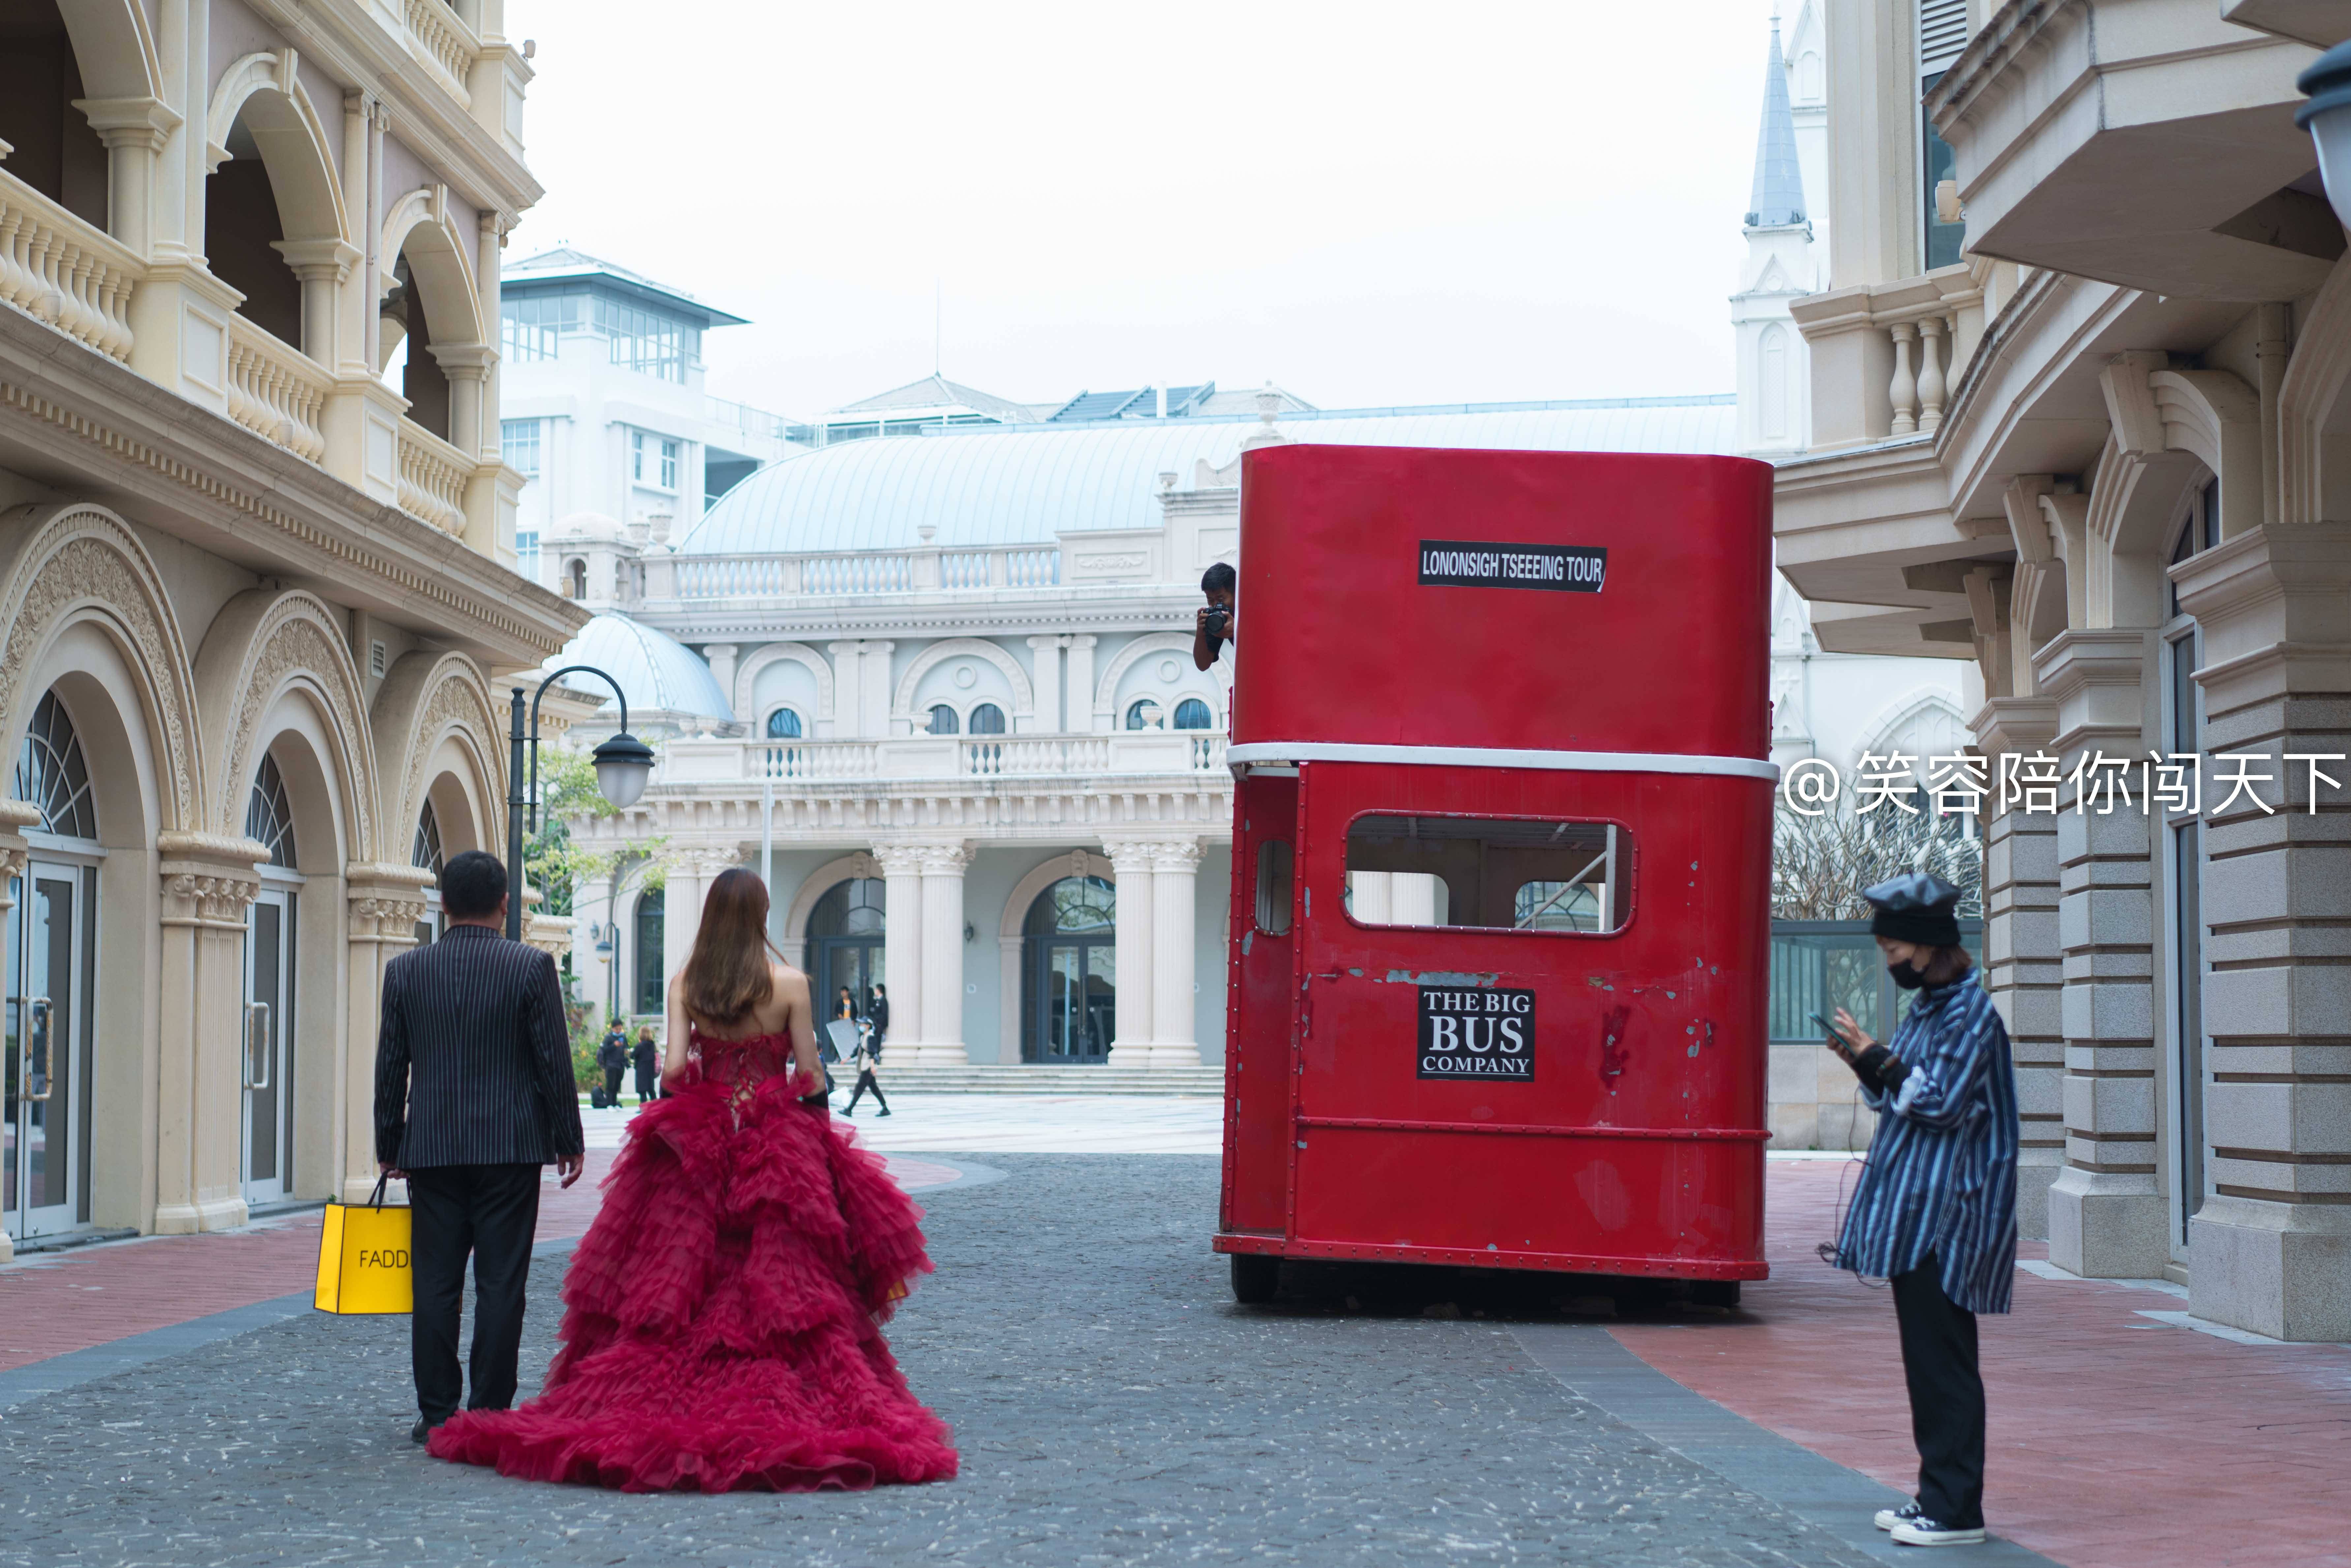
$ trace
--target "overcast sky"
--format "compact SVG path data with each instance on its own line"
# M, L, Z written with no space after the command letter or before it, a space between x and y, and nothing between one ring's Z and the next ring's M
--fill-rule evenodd
M903 383L932 371L935 289L942 298L941 367L951 379L1023 402L1163 382L1252 387L1270 377L1320 407L1728 392L1733 383L1729 316L1755 141L1771 0L1402 4L1374 0L1086 0L1083 4L726 0L507 0L508 34L538 42L526 126L529 162L549 193L510 239L509 261L567 242L752 319L705 339L710 391L800 416Z

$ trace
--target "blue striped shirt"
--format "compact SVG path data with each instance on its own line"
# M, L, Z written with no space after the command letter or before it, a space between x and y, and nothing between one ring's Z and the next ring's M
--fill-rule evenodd
M1924 989L1887 1045L1910 1071L1896 1095L1885 1096L1865 1087L1864 1099L1881 1115L1839 1241L1840 1265L1865 1276L1887 1278L1914 1270L1933 1254L1944 1292L1954 1304L1974 1312L2005 1312L2010 1306L2017 1232L2015 1194L2020 1126L2009 1038L1990 996L1972 977L1949 986Z

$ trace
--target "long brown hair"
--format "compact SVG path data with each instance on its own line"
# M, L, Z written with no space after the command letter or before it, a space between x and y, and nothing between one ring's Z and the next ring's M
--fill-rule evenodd
M695 1018L724 1026L739 1023L770 998L774 988L769 959L781 960L766 934L770 898L763 883L752 871L738 867L721 872L708 890L693 948L682 975L685 1006Z

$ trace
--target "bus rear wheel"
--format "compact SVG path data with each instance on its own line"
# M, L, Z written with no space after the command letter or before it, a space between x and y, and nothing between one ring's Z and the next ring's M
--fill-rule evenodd
M1734 1280L1693 1281L1688 1291L1688 1301L1697 1305L1735 1309L1740 1304L1740 1282Z
M1231 1287L1236 1300L1241 1304L1259 1305L1272 1302L1277 1291L1280 1261L1278 1257L1260 1254L1235 1253L1230 1255Z

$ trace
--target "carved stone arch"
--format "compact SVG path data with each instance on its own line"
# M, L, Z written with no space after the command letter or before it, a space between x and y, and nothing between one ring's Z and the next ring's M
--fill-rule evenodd
M503 846L506 823L493 806L505 799L506 782L495 706L479 670L463 654L419 650L403 655L394 663L378 693L370 727L383 788L381 818L403 835L420 815L434 778L427 767L445 742L455 742L472 774L473 792L484 808L478 836L484 846L498 852ZM402 842L390 844L392 858L404 860Z
M755 727L762 716L755 711L754 693L758 674L776 662L798 662L810 670L818 688L820 712L810 715L811 725L835 717L834 677L831 664L820 653L804 643L787 642L764 644L744 659L737 668L732 697L732 711Z
M2189 452L2220 482L2220 522L2225 538L2249 530L2260 522L2262 507L2262 444L2258 394L2239 377L2225 371L2163 371L2150 376L2150 386L2162 421L2167 450Z
M1109 660L1098 680L1093 707L1097 728L1114 719L1117 692L1123 678L1137 663L1155 654L1181 654L1188 663L1193 644L1189 633L1153 632L1134 639Z
M2305 525L2351 519L2351 398L2345 394L2351 386L2351 260L2339 261L2301 317L2300 329L2279 387L2280 521Z
M326 128L298 77L296 51L289 49L249 54L234 62L221 77L209 105L205 156L208 173L231 157L226 142L240 113L259 147L287 239L357 241L342 197Z
M69 37L88 102L95 101L165 99L159 54L143 6L135 0L67 0L58 9Z
M871 852L861 851L823 864L804 878L785 915L780 940L788 945L788 950L804 950L804 946L795 949L793 945L804 945L808 936L808 926L816 905L828 892L845 882L855 880L881 880L883 873Z
M893 702L892 719L912 722L914 717L913 704L921 680L930 671L949 659L959 656L976 657L992 664L1005 676L1013 692L1016 720L1032 717L1035 707L1033 687L1028 674L1006 649L980 638L948 638L924 650L910 664L899 684Z
M260 732L263 722L283 694L298 690L320 716L339 753L330 759L348 821L343 824L348 860L367 862L406 844L386 845L377 831L377 805L371 798L377 769L362 685L334 610L308 591L256 589L232 598L216 616L197 657L193 674L206 733L217 738L208 774L214 779L215 831L241 834L252 778L272 737Z
M434 347L487 345L493 340L475 290L468 240L449 214L447 187L435 184L409 193L391 204L380 235L381 272L376 285L379 300L398 283L392 267L403 251L409 256L412 279L422 298L426 319L435 336Z
M1074 876L1093 876L1115 885L1116 876L1112 861L1099 852L1081 848L1055 856L1031 871L1015 884L1006 903L1000 921L999 938L1012 941L1023 937L1027 912L1041 894L1059 881Z
M139 685L151 746L158 763L161 831L205 831L203 729L188 654L158 570L134 534L117 514L89 502L17 507L0 513L0 536L16 536L0 554L0 732L12 758L38 694L23 689L43 650L72 626L91 622L116 645Z
M1944 691L1917 686L1882 706L1860 732L1864 737L1855 749L1851 760L1856 761L1865 752L1885 757L1897 745L1900 731L1922 716L1931 714L1948 717L1958 740L1956 744L1965 744L1970 733L1959 706ZM1930 754L1921 749L1903 753L1915 758L1914 770L1923 780L1926 775ZM1931 755L1950 755L1947 751Z

